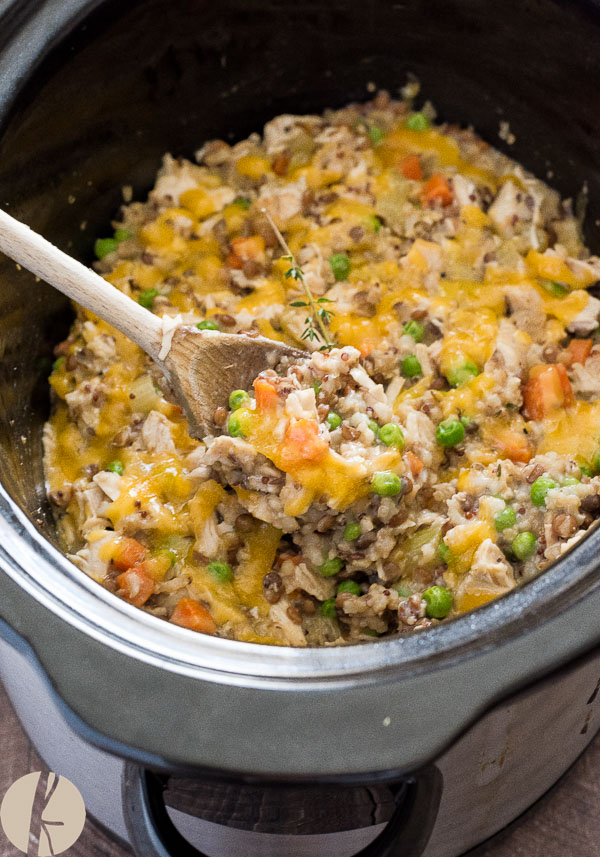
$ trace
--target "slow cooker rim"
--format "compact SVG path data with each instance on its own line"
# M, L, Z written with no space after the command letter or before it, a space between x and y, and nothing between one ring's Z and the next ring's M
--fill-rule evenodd
M70 625L133 658L158 665L164 669L228 684L284 683L340 682L373 680L387 670L409 673L426 669L434 671L454 661L467 659L491 646L506 644L529 629L543 624L600 585L596 559L600 533L596 527L552 567L533 580L489 604L421 634L385 639L374 643L322 648L298 648L267 646L195 634L135 608L116 597L79 570L42 535L0 485L0 565L23 590Z

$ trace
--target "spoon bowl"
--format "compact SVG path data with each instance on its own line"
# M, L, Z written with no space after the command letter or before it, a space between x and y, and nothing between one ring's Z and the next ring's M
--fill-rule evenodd
M306 352L263 337L252 337L242 334L207 333L190 326L182 326L175 329L169 352L164 361L156 360L168 378L178 403L185 409L191 435L199 438L214 430L215 425L214 416L217 409L227 407L230 391L237 389L248 389L258 374L266 369L280 368L307 356Z

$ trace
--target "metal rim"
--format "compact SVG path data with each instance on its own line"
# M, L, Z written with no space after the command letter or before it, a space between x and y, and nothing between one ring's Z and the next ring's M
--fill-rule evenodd
M194 634L121 601L81 572L44 538L2 488L0 495L0 560L5 571L29 595L71 626L132 658L177 673L229 684L254 684L256 680L276 684L301 681L307 687L313 682L366 682L393 668L409 674L467 658L491 646L505 643L542 624L583 597L588 589L598 583L597 554L600 532L591 533L552 568L529 583L482 608L420 634L359 645L325 648L293 648L268 646Z

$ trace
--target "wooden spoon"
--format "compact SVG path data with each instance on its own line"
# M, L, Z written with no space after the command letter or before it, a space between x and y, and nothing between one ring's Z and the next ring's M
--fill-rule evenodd
M117 329L138 345L156 362L168 379L177 400L187 414L191 436L200 437L214 430L213 416L216 408L227 405L230 392L235 389L248 389L255 377L264 369L273 368L283 361L290 363L307 356L305 352L265 338L198 330L195 326L178 326L169 330L164 320L139 305L90 269L66 254L29 228L0 209L0 251Z

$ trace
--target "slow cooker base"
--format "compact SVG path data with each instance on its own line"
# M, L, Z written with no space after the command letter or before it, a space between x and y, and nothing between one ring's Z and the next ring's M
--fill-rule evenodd
M493 707L434 762L443 784L438 814L422 857L457 857L482 843L514 821L552 787L588 745L600 727L600 649ZM289 797L278 805L272 794L262 813L249 811L248 788L256 792L255 810L267 790L259 783L251 786L216 780L213 789L228 799L221 802L230 815L215 823L215 806L206 806L206 782L199 783L196 813L205 805L204 819L183 810L175 795L193 792L193 782L171 777L167 801L169 816L185 838L209 857L317 857L350 857L374 840L385 827L390 811L384 800L385 786L375 786L381 821L374 810L370 826L327 833L302 833L310 828L310 820L296 823L296 835L290 833L294 823L289 810L290 785L281 791ZM127 762L84 740L73 727L30 650L18 636L4 627L0 636L0 676L24 728L48 768L71 779L82 793L88 813L121 842L129 841L120 794ZM310 807L322 786L297 786L296 800ZM331 811L336 816L334 789L327 787Z

